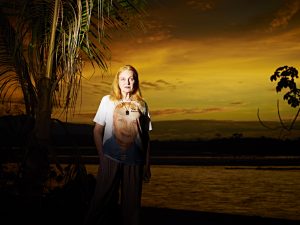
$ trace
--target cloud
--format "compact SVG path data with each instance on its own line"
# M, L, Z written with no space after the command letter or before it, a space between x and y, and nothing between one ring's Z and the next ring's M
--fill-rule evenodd
M83 83L83 90L82 88L83 93L85 93L89 94L93 96L103 95L109 93L111 89L111 81L107 81L102 79L96 78L95 78L91 80L84 80Z
M158 88L159 86L155 83L151 82L147 82L143 81L145 82L141 82L141 87L146 89L153 88Z
M142 89L153 89L160 90L167 89L171 88L172 89L176 88L176 85L170 83L164 80L160 79L154 82L142 81L140 85Z
M189 0L188 2L187 0L187 5L188 5L194 8L198 9L202 11L208 11L213 9L215 5L215 2L214 2L210 0Z
M300 6L300 1L298 0L289 0L291 1L287 1L283 8L279 9L280 10L276 13L276 17L271 21L270 28L270 30L272 30L276 28L281 27L287 26L292 18L299 12Z
M161 21L150 19L145 25L145 34L141 37L137 38L137 43L142 44L147 43L159 42L171 39L172 38L171 31L172 26L161 22Z
M245 103L241 102L237 101L238 102L232 102L229 104L234 105L243 105Z
M156 81L158 83L160 83L166 85L170 85L170 83L161 79Z
M225 110L222 108L217 107L213 107L211 108L206 108L202 109L196 108L185 109L181 108L172 108L159 110L155 110L151 111L151 115L154 116L172 115L177 114L189 114L187 115L196 114L202 114L212 112L221 112Z

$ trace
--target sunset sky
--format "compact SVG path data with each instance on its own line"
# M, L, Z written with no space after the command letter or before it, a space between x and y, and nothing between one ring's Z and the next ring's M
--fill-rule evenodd
M262 120L277 120L277 99L282 99L282 95L276 93L275 89L276 83L270 81L270 75L274 73L275 69L284 65L293 66L299 69L300 57L300 0L294 0L199 0L160 0L153 0L149 2L144 22L146 31L138 30L131 33L121 31L113 36L110 45L112 59L109 63L111 73L102 75L99 70L92 76L93 70L87 66L83 83L82 97L77 106L76 115L70 120L76 122L91 123L97 109L102 96L109 93L112 79L118 68L125 64L130 64L136 67L139 72L142 92L149 106L151 115L153 121L189 119L258 121L257 114L258 107ZM282 115L286 120L296 113L287 103L280 101Z

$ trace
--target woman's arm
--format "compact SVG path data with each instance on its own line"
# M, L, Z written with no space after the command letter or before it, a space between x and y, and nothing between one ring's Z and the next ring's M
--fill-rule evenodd
M104 126L103 126L99 124L95 123L94 129L93 132L94 140L99 157L100 161L100 166L102 166L103 158L104 157L103 150L103 140Z
M149 181L150 183L151 176L151 172L150 157L150 140L148 137L148 141L146 149L146 160L144 170L144 174L143 178L144 182L148 183Z

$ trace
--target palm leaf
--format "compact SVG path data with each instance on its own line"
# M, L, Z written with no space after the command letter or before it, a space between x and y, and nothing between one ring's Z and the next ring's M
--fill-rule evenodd
M76 101L81 86L81 82L84 60L89 60L94 67L98 67L107 71L107 62L110 58L109 44L110 40L109 31L116 29L127 29L132 23L136 24L141 22L139 15L142 13L146 1L140 0L133 1L129 0L62 0L58 1L48 0L29 0L25 1L17 0L11 0L3 2L2 6L6 6L7 12L12 12L12 15L17 15L15 25L12 27L15 31L15 37L12 41L14 45L12 58L18 56L18 63L12 64L8 63L4 56L1 60L6 67L16 71L17 66L19 68L17 72L22 75L17 75L20 83L25 82L22 86L27 87L23 90L24 95L25 105L29 104L32 109L36 103L36 93L35 89L40 81L45 77L49 77L51 84L50 96L54 107L61 107L66 113L70 107L75 109ZM10 27L6 23L3 27ZM14 49L19 49L17 53ZM28 95L28 100L25 99Z
M2 97L2 102L8 101L12 101L12 97L16 90L21 89L23 94L23 97L25 104L27 114L33 116L34 114L36 102L36 93L33 85L30 78L29 73L27 69L27 63L22 52L23 45L19 40L14 29L10 23L9 24L8 18L3 16L5 14L0 10L0 69L1 83L0 94Z

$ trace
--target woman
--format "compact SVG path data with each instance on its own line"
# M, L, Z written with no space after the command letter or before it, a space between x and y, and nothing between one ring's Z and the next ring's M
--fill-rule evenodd
M100 160L99 168L94 196L91 201L90 209L85 220L85 224L91 224L95 225L100 224L114 224L112 219L116 217L116 212L120 194L120 199L121 219L123 224L134 225L139 224L139 218L141 203L142 186L143 180L148 182L151 176L149 158L149 130L152 130L147 104L143 99L140 91L138 73L136 69L130 65L125 65L118 70L112 85L112 93L103 97L93 121L95 122L94 131L94 139Z

